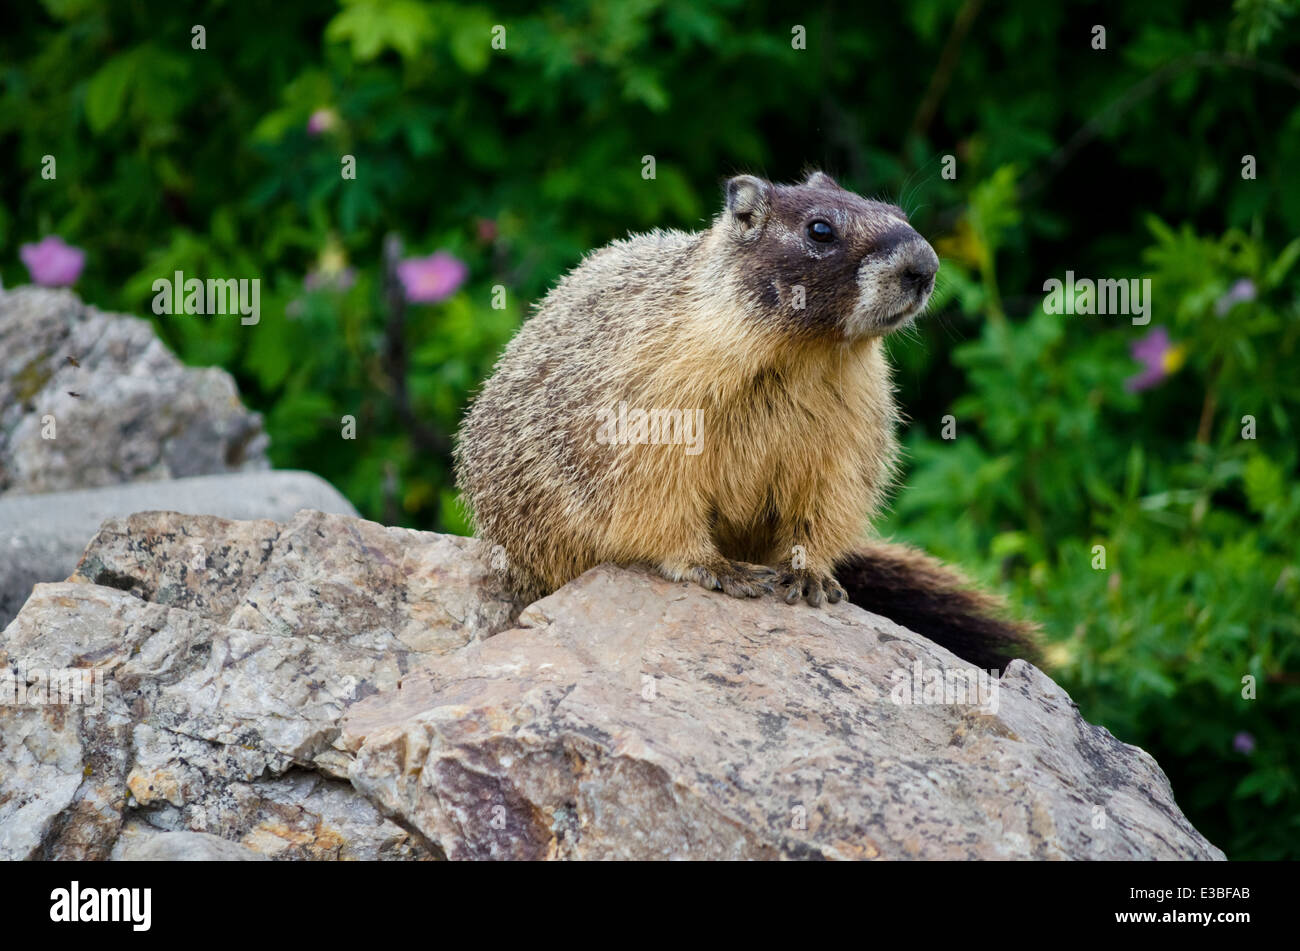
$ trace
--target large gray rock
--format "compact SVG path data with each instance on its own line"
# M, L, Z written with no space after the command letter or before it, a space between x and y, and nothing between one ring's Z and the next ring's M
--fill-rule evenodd
M1166 778L1151 757L1083 720L1065 692L1034 667L1017 661L977 698L930 692L931 678L971 674L974 668L923 638L848 604L816 609L767 600L738 601L635 571L599 567L522 613L499 591L481 543L305 511L287 525L146 512L104 525L69 582L42 585L0 638L0 662L31 672L54 668L99 672L100 703L0 706L0 858L118 858L171 847L150 840L167 832L204 832L276 858L1223 858L1180 813Z
M122 518L138 511L159 509L194 514L208 514L234 519L267 519L286 521L302 508L356 516L352 505L326 481L312 473L282 470L204 476L161 482L148 482L64 492L0 496L0 628L9 623L37 583L60 581L71 575L87 543L106 519Z
M354 786L454 858L669 859L883 858L896 859L1223 859L1178 810L1168 781L1151 756L1083 720L1067 694L1038 669L1020 660L989 682L986 699L910 689L935 672L946 680L975 669L927 639L848 604L816 609L776 601L739 601L605 565L524 610L520 627L430 661L403 679L401 691L378 693L348 710L342 744L357 754L349 770Z
M27 286L0 291L0 494L46 492L197 475L269 468L261 416L242 407L233 379L222 369L185 367L158 339L149 323L136 317L105 313L83 304L71 290Z
M146 512L104 524L69 583L39 584L21 613L0 636L0 675L15 668L25 683L52 671L85 671L99 680L82 702L64 705L0 702L0 858L110 858L121 838L133 841L163 832L201 830L275 858L428 858L437 851L385 817L346 780L350 754L338 746L339 718L355 699L392 688L421 655L453 650L508 625L514 605L494 592L491 572L474 556L478 541L388 528L353 518L305 512L287 524Z

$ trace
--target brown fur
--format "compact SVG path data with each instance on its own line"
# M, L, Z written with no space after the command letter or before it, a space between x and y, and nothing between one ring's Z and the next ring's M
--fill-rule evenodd
M481 536L505 549L508 581L525 600L543 596L601 562L648 564L672 580L689 579L736 596L759 596L781 583L791 601L803 597L814 605L844 596L834 568L859 548L894 476L896 410L881 337L920 307L930 288L908 297L896 288L895 269L936 258L895 207L863 200L817 172L800 186L777 186L744 176L729 182L727 206L707 231L695 234L658 231L614 243L590 255L561 280L511 342L465 418L457 448L457 474ZM691 455L680 445L599 443L600 411L628 403L629 408L703 410L702 452ZM835 228L836 242L829 248L806 234L809 220L825 220ZM805 307L796 307L795 286L806 291Z

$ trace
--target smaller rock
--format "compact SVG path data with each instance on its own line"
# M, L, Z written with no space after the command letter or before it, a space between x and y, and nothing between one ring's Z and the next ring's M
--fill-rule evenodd
M152 835L139 835L127 843L116 858L126 861L269 861L268 857L237 844L206 833L184 831L159 833Z
M147 510L164 510L245 520L264 519L286 522L299 510L308 509L344 515L357 515L350 503L328 483L312 473L285 470L226 474L42 494L0 496L0 629L9 623L27 599L36 583L63 581L72 573L86 545L105 520Z
M233 377L220 368L190 368L169 351L147 321L128 315L107 313L86 305L70 290L26 286L0 293L0 494L45 492L227 472L268 469L267 443L261 417L242 406Z

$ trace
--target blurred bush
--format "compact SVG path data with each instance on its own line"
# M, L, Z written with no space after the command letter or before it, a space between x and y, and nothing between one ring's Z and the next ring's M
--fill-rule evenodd
M778 4L715 0L474 4L381 0L255 4L50 0L10 9L0 47L0 273L8 286L28 280L18 247L56 233L87 254L77 291L98 306L148 315L154 279L171 275L261 278L263 319L253 327L229 318L153 317L165 339L190 363L224 365L268 420L275 464L312 469L334 481L370 518L464 532L445 451L464 403L528 308L584 252L635 229L702 226L717 207L719 182L742 169L789 180L807 166L825 167L853 189L900 202L945 259L934 309L912 336L890 342L908 425L906 482L885 529L959 563L1016 598L1049 632L1055 673L1091 718L1158 757L1191 819L1233 858L1300 857L1297 457L1300 189L1300 50L1295 0L1239 0L1231 6L1176 0L1130 5L942 0L783 12ZM411 257L443 251L468 265L468 282L440 303L411 305L397 322L386 305L384 237L400 234ZM1087 278L1151 278L1151 321L1044 314L1043 283L1068 271ZM357 440L340 440L342 416L356 417ZM342 156L355 156L355 180L340 176ZM953 416L957 438L943 439L943 416Z

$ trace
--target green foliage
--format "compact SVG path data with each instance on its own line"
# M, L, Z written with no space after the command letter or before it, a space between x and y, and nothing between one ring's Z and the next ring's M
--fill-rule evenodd
M547 5L369 0L282 0L274 5L46 0L9 11L0 47L0 274L9 286L26 281L17 246L56 232L89 255L78 291L97 306L149 315L153 280L171 275L260 278L262 320L154 316L161 335L190 364L226 366L267 421L275 464L316 470L338 485L366 515L386 522L467 532L443 444L412 431L400 402L444 439L530 304L586 251L634 229L701 226L717 207L719 182L742 169L789 180L810 164L836 173L847 187L900 202L944 259L931 316L890 348L908 414L906 478L885 529L963 565L1043 622L1058 677L1090 718L1156 755L1192 821L1233 857L1300 857L1300 658L1296 657L1300 546L1297 335L1300 324L1300 116L1296 0L1241 0L1207 9L1191 0L1116 5L948 0L799 10L737 0L563 0ZM470 266L468 283L442 304L411 306L395 340L384 301L381 243L396 231L412 255L447 249ZM1070 271L1087 278L1150 278L1152 322L1044 313L1042 283ZM1159 326L1170 335L1169 375L1150 390L1128 392L1132 343ZM347 289L304 288L305 274L347 263L356 279ZM340 440L342 417L356 417L357 440ZM1092 49L1092 26L1107 26L1107 49ZM339 175L342 156L356 156L356 180ZM57 179L41 178L43 156L57 158ZM793 25L806 27L807 50L792 48ZM956 440L939 436L946 414L956 417ZM191 48L194 24L206 28L206 50ZM321 109L330 121L314 136L307 121ZM1242 677L1254 677L1258 699L1242 699ZM1255 156L1258 178L1241 177L1245 155ZM494 285L506 288L506 309L492 308ZM645 155L656 157L656 178L641 177Z
M1126 317L1062 317L1034 311L1021 324L986 323L978 338L954 348L967 385L951 410L964 427L948 445L935 439L940 426L914 425L907 437L911 466L888 528L958 562L987 568L1049 633L1055 671L1084 710L1120 736L1152 751L1172 777L1181 802L1213 841L1230 842L1237 853L1276 858L1294 855L1300 715L1300 570L1300 442L1295 431L1300 389L1294 370L1300 345L1296 281L1275 280L1286 258L1239 234L1203 239L1153 223L1156 241L1147 254L1156 308L1188 348L1187 363L1157 389L1137 395L1124 392L1124 341L1134 335ZM1260 296L1219 317L1213 304L1235 279L1258 273ZM1254 738L1253 753L1232 753L1238 733ZM1242 438L1250 416L1258 428L1253 439ZM1247 676L1258 699L1242 699ZM1104 568L1098 566L1095 545L1104 547Z

